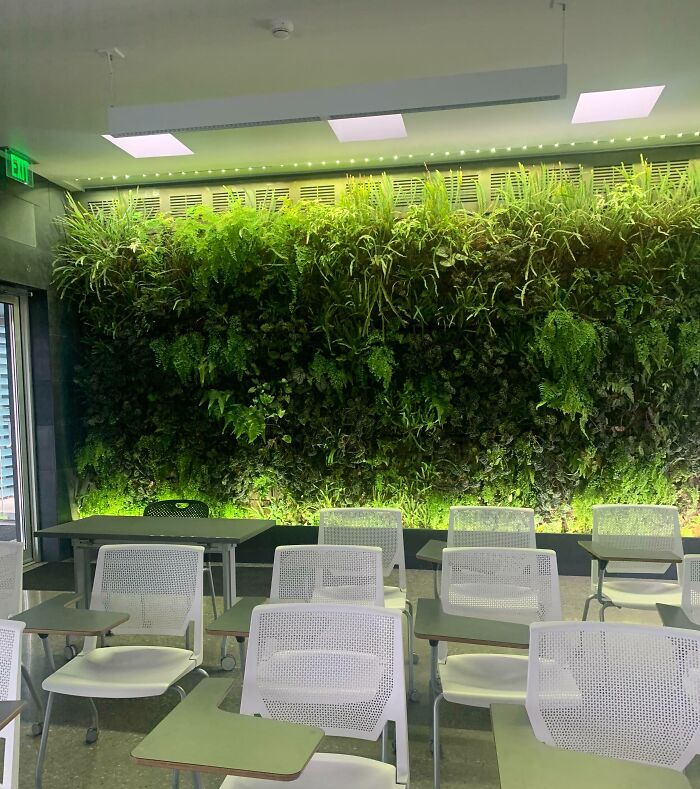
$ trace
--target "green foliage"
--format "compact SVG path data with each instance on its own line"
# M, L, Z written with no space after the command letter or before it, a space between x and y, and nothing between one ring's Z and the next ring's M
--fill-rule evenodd
M256 211L235 201L223 215L199 206L182 220L146 219L128 202L95 217L70 199L54 271L58 292L79 315L81 354L75 380L84 435L77 457L82 511L137 511L153 496L182 495L206 499L216 514L265 514L287 523L314 522L320 506L388 503L403 509L408 526L444 527L452 502L535 506L543 527L570 531L588 528L590 504L606 500L677 502L690 530L697 523L700 473L700 184L694 174L681 184L652 182L646 169L605 194L524 169L510 180L495 203L472 214L459 206L439 172L428 175L421 201L403 213L396 210L392 182L353 183L337 205L287 204L280 212Z

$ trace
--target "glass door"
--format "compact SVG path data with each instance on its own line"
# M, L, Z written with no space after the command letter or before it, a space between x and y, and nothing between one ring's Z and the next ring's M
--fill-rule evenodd
M33 487L30 483L33 478L33 444L31 440L30 401L27 330L27 310L21 296L0 294L0 540L20 540L25 546L25 561L33 559Z

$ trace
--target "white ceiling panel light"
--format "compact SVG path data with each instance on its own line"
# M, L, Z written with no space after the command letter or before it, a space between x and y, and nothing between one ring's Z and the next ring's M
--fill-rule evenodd
M604 91L581 93L572 120L573 124L642 118L649 117L665 86L656 86Z
M343 143L348 142L370 141L405 138L407 134L402 114L391 114L387 115L369 116L353 118L333 119L328 121L338 140Z
M114 137L110 135L101 135L107 140L123 150L134 158L150 158L174 156L192 155L193 151L186 146L171 134L159 134L119 137Z
M247 95L218 99L176 103L109 107L109 132L115 137L235 128L405 113L555 100L565 97L567 76L566 64L545 66L346 86L309 91L257 95Z

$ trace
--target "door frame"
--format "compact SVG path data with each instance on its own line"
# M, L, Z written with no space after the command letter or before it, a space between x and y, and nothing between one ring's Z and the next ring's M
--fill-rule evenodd
M14 415L17 437L18 462L19 472L18 476L19 490L16 498L24 543L24 563L33 561L39 556L36 535L38 504L36 473L35 426L34 415L29 315L29 300L31 293L27 291L0 285L0 302L11 305L12 319L10 324L12 357L9 362L13 367Z

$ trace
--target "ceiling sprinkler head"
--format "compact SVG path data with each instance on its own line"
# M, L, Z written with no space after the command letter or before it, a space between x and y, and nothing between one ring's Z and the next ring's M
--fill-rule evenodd
M271 25L271 32L274 37L280 39L288 39L294 31L294 25L290 20L280 19L275 19Z

